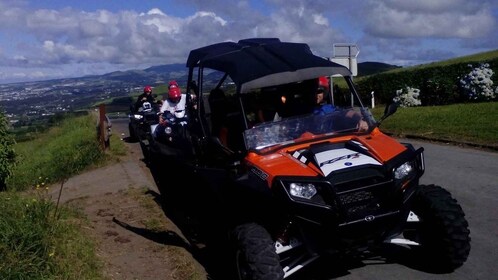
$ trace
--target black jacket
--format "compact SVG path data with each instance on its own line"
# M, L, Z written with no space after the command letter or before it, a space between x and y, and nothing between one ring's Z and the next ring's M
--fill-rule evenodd
M137 100L134 107L135 111L138 111L139 108L142 107L142 106L144 102L148 102L152 104L150 105L154 105L155 101L155 99L151 92L150 94L145 93L141 93L137 98ZM142 100L144 98L147 100Z

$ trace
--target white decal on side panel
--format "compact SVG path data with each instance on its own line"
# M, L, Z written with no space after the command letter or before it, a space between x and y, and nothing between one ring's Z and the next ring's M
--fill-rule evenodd
M305 164L307 163L307 159L306 157L302 155L300 151L295 151L292 155L293 157L297 159L301 162Z
M380 165L382 164L371 157L348 149L343 148L341 149L330 150L318 153L315 156L318 164L322 172L327 176L333 171L356 166L366 165L367 164Z
M369 149L362 144L362 143L357 141L351 140L351 142L357 145L361 148L365 150L367 150Z

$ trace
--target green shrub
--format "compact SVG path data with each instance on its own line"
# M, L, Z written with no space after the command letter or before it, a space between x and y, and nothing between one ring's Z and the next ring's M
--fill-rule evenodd
M0 191L4 190L6 186L6 181L12 173L12 169L15 162L16 156L15 151L14 153L13 147L15 143L12 137L8 131L8 123L4 113L0 110Z
M395 70L361 78L357 80L358 90L364 100L369 100L371 91L374 91L377 101L384 104L391 102L397 90L401 88L410 87L420 89L420 99L423 106L446 105L465 102L469 101L467 96L462 95L460 81L469 71L468 64L479 64L484 61L467 61L462 63L434 65L423 67L406 68L402 70ZM492 57L485 61L495 74L498 70L498 58ZM492 77L494 84L498 84L498 74Z

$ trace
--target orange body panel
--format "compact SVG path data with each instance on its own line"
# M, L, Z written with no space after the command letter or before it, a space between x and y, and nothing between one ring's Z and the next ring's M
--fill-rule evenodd
M313 142L299 143L293 146L280 149L272 153L261 155L251 152L246 156L246 164L256 167L268 175L267 180L270 187L275 176L323 176L322 172L311 164L306 165L290 155L292 152L307 148L312 144L328 142L333 143L337 143L346 142L352 140L359 142L366 147L374 158L379 162L384 163L404 151L406 147L394 139L384 134L376 127L371 134L360 136L351 135L326 139L321 139Z
M400 143L396 140L391 137L384 134L377 128L375 128L370 135L364 136L358 138L361 143L368 147L373 156L380 162L383 163L391 159L407 149L404 145Z

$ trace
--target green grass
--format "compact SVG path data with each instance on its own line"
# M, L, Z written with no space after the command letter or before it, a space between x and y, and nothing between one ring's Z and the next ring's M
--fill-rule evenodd
M82 234L81 225L81 219L74 219L79 215L67 209L59 209L56 220L54 216L55 207L52 202L40 196L26 196L11 192L2 192L0 196L0 279L101 279L101 265L96 256L93 242ZM38 191L42 192L43 188Z
M96 117L92 114L84 116L73 117L63 120L59 126L53 127L46 133L40 133L34 140L17 143L14 148L18 156L18 162L13 171L13 175L7 180L7 188L11 190L23 191L33 186L39 178L46 178L47 183L55 183L76 174L84 169L104 163L109 157L100 149L96 134ZM111 137L110 154L115 155L125 154L124 144L115 137Z
M442 140L498 147L498 102L461 104L442 106L398 108L397 112L385 120L381 126L381 130L391 133L398 136L417 136L432 139ZM373 111L374 117L378 120L383 113L384 108L377 107Z
M99 144L96 135L94 116L88 115L86 116L66 119L61 125L50 129L47 133L41 134L35 140L19 143L14 147L18 156L18 165L14 168L13 175L7 181L7 188L15 190L23 190L31 186L39 177L48 178L48 183L56 182L73 175L96 162L103 160L103 154L99 148Z

